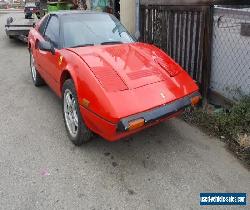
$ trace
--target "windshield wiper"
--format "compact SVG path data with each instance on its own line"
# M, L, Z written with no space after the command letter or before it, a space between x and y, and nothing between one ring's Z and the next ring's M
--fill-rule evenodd
M69 48L72 48L84 47L89 46L94 46L94 44L84 44L80 45L76 45Z
M118 44L123 44L123 42L119 41L110 41L106 42L102 42L101 45L105 45Z

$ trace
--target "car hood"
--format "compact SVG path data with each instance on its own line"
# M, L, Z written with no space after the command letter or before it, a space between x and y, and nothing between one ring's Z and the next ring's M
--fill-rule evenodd
M104 46L95 46L75 48L70 48L70 50L80 56L87 64L93 73L105 89L110 92L133 89L167 80L177 75L181 71L181 67L177 64L167 55L157 48L151 45L140 43L135 43L131 44L110 45Z

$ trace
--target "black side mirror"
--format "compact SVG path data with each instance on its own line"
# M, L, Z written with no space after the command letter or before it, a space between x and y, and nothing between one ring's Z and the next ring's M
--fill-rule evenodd
M54 54L55 56L55 49L50 42L46 41L40 41L38 44L38 48L43 51L51 52L53 56Z

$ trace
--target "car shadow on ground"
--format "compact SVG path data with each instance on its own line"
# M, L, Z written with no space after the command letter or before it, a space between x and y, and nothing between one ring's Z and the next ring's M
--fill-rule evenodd
M135 170L139 167L143 170L147 170L151 171L158 170L162 167L164 168L169 165L172 159L171 155L181 154L183 151L185 154L185 142L183 142L181 137L178 132L174 127L173 122L175 120L170 120L160 124L147 129L140 132L131 136L120 140L116 142L109 142L102 138L103 137L96 136L88 143L79 148L83 153L99 154L101 158L105 158L108 164L115 168L122 170Z

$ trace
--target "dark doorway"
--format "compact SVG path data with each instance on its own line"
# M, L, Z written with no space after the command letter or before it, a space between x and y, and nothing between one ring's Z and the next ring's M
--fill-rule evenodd
M120 0L114 0L114 14L120 21Z

